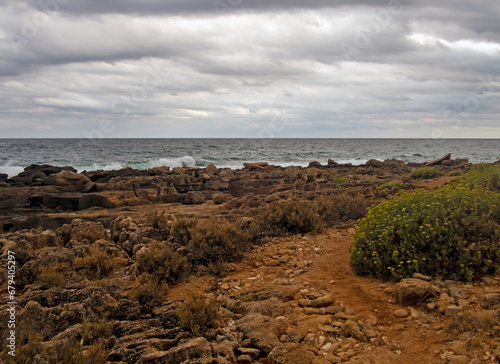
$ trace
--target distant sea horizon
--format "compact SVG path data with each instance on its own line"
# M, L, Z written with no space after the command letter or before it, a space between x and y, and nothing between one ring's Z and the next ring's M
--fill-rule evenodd
M440 139L398 138L223 138L104 138L100 139L76 138L0 138L0 173L5 173L12 177L31 164L46 164L60 166L72 166L80 172L84 170L114 170L128 167L140 169L145 169L162 166L175 167L179 166L202 167L213 164L220 168L243 168L243 163L262 161L285 167L290 165L305 166L315 160L325 165L330 158L339 163L363 164L370 159L384 160L393 159L419 163L429 161L451 153L453 158L467 158L471 163L494 162L500 159L500 139L495 138L489 139L484 138L464 139L460 138Z

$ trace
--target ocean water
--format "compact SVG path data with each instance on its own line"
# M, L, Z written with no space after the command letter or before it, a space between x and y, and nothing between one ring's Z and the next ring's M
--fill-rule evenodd
M452 158L468 158L472 163L487 162L494 162L500 158L500 139L330 139L262 139L0 139L0 173L6 173L11 177L19 173L29 164L47 164L59 166L72 166L79 171L100 169L113 170L129 167L143 169L161 166L197 166L202 167L212 164L221 167L242 168L244 162L265 161L275 165L288 166L292 165L307 166L312 160L325 164L329 158L341 163L363 164L370 159L384 160L390 158L394 158L408 162L426 162L440 157L448 153L452 153Z

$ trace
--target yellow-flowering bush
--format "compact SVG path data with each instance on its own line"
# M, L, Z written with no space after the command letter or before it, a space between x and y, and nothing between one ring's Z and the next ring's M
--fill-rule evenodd
M412 276L416 272L434 276L441 276L461 280L472 280L480 276L500 271L500 195L480 187L472 189L466 186L447 186L435 191L419 191L409 194L401 195L372 208L361 222L354 238L354 244L351 250L351 264L356 274L373 276L385 279L399 279Z

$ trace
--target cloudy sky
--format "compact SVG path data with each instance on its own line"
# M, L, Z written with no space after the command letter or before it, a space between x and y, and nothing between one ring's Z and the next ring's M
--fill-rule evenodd
M0 137L319 137L408 137L441 138L466 137L500 138L500 2L496 0L472 1L466 0L149 0L2 0L0 7Z

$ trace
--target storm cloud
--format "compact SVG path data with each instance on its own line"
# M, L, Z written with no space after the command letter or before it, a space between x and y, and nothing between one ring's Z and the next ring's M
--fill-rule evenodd
M222 0L145 1L119 0L92 1L74 0L47 0L23 1L5 0L0 7L0 137L341 137L410 137L433 138L468 137L500 138L500 27L498 2L392 0L388 1Z

